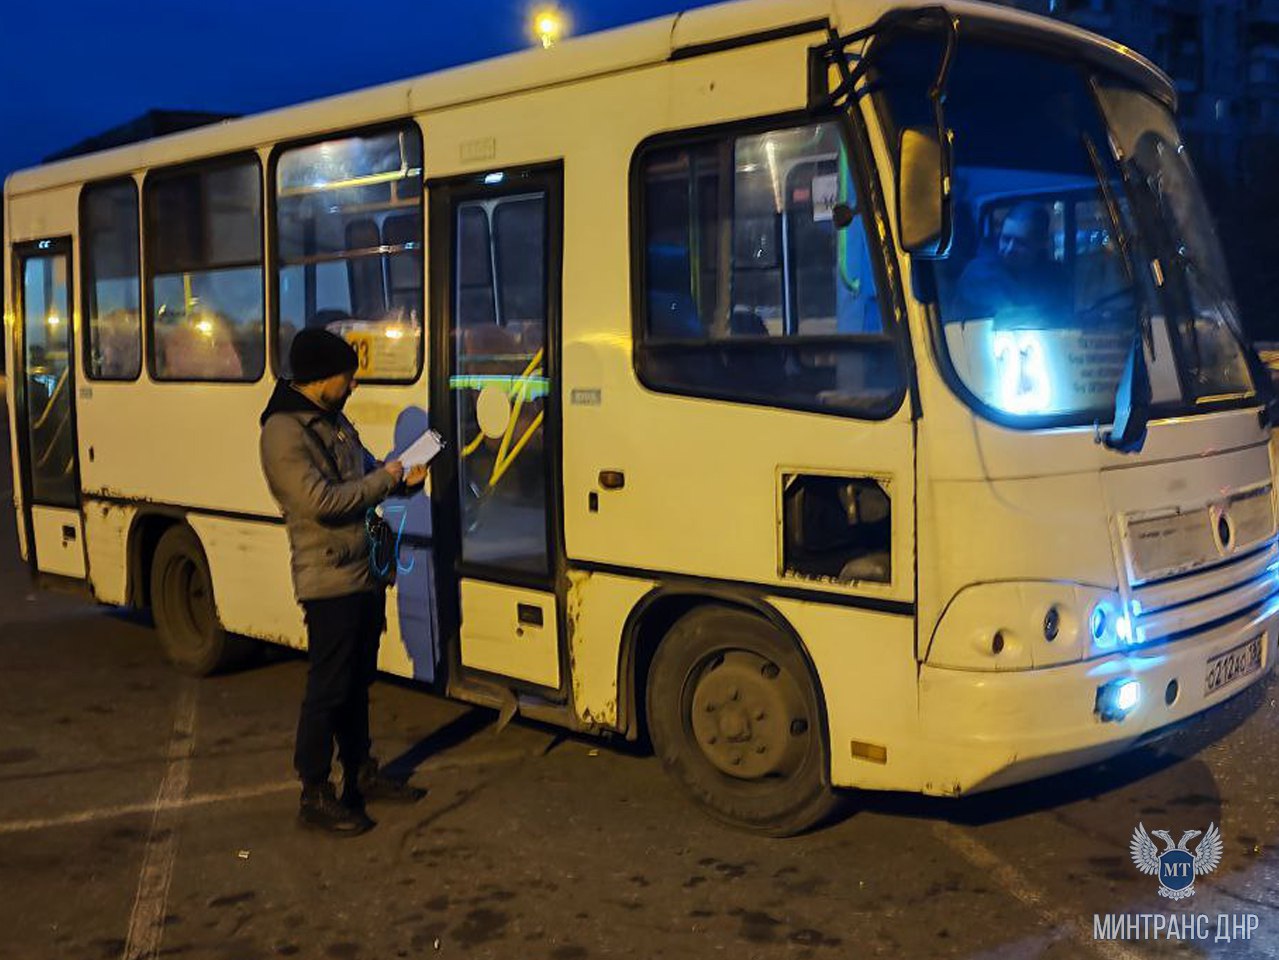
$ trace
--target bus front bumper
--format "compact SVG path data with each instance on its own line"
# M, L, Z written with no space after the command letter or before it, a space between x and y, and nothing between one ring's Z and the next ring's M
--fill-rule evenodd
M922 666L919 684L921 725L930 772L924 793L956 796L999 788L1098 762L1159 738L1189 718L1210 711L1213 719L1224 712L1211 709L1258 684L1274 670L1279 636L1279 612L1273 599L1259 610L1188 638L1058 667L1006 672L977 672ZM1261 666L1209 691L1208 674L1214 660L1256 639L1260 638ZM1131 677L1140 683L1140 701L1123 719L1103 719L1097 708L1098 687Z

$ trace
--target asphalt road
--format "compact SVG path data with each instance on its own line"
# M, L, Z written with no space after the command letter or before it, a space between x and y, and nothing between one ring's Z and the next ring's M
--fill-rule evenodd
M285 652L246 672L194 682L169 670L147 621L68 596L34 593L16 555L11 510L0 511L0 959L168 957L210 959L448 957L579 960L590 958L1062 958L1279 957L1279 718L1275 684L1229 705L1214 726L1097 768L972 800L945 802L898 795L853 797L846 817L810 835L779 842L724 830L692 809L651 758L518 721L496 734L493 715L385 681L374 688L373 727L380 755L413 767L430 794L415 807L374 809L378 829L354 841L317 837L294 827L297 793L290 770L291 740L306 662ZM1221 867L1197 881L1195 897L1174 905L1129 860L1128 843L1137 822L1173 835L1219 823L1225 844ZM1206 941L1094 940L1094 913L1209 916ZM1219 915L1259 918L1249 939L1216 940ZM0 501L10 500L6 454Z

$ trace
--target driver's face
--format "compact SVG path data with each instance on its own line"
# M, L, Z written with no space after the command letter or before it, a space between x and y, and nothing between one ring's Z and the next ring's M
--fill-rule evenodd
M1008 217L1002 227L998 247L1001 258L1012 267L1031 265L1040 257L1044 238L1036 237L1032 224L1018 218Z

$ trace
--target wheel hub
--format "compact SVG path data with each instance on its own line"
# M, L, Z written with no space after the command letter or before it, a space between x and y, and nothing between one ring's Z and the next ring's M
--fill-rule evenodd
M196 647L203 650L214 624L215 615L212 611L207 582L196 563L186 557L177 558L169 569L167 581L171 592L170 608L183 622L184 631L195 641Z
M694 736L707 759L722 772L741 779L754 779L791 772L802 758L809 725L803 698L795 681L773 662L751 652L737 650L726 653L707 664L697 679L692 698L691 717Z

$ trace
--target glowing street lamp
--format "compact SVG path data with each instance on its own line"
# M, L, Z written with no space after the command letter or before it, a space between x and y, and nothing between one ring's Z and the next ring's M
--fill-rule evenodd
M533 16L533 32L540 41L544 49L548 49L560 40L566 32L566 23L564 15L558 9L551 7L538 9Z

